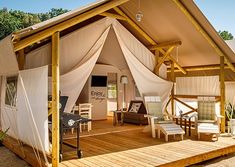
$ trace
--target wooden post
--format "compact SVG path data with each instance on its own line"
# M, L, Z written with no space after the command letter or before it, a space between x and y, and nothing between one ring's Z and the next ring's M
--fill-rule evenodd
M174 71L174 63L175 62L171 61L171 81L173 82L173 86L171 92L171 101L172 115L175 115L175 110L174 105L175 107L174 98L174 84L175 80Z
M224 133L225 131L225 81L224 83L225 78L224 63L224 58L222 55L220 58L220 96L221 96L220 100L220 104L221 116L222 114L223 118L221 118L221 132Z
M22 50L19 50L18 55L18 62L19 70L23 70L24 69L25 59L24 49L20 49Z
M155 50L155 59L156 65L154 70L155 74L159 75L159 68L156 68L158 64L159 58L159 51L157 50Z
M54 167L58 167L59 163L59 73L60 75L59 68L59 41L59 32L55 32L52 36L52 166Z

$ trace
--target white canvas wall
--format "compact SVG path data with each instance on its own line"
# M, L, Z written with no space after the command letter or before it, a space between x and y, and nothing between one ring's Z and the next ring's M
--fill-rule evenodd
M17 116L17 124L19 139L28 144L33 146L38 149L44 151L49 152L49 147L48 124L48 67L47 66L29 70L20 71L18 79L17 95L17 104L16 102L17 110L16 114Z
M225 82L225 90L226 102L230 102L230 103L235 105L235 82Z
M102 57L102 63L106 64L119 64L115 56L112 56L112 51L110 48L106 47L103 48L104 43L108 34L112 34L111 38L115 41L116 40L117 44L122 46L119 50L121 50L122 55L120 55L124 61L133 61L131 60L127 60L129 56L123 49L123 45L127 50L129 50L134 57L138 63L138 67L142 67L147 69L148 73L156 79L158 77L150 71L154 70L155 62L154 55L141 43L115 19L104 18L87 26L76 31L66 36L61 38L61 62L60 67L61 73L60 88L62 95L69 96L68 101L66 105L65 112L70 112L77 99L91 72L101 52L103 53L107 52L111 53L109 57ZM50 64L50 60L47 58L51 55L50 46L49 44L29 53L26 57L26 67L31 68L37 66L41 66L45 64ZM143 78L139 81L134 77L135 82L139 82L137 86L142 94L148 92L152 91L152 88L148 88L146 91L146 86L142 87L139 85L145 85L140 83ZM160 93L163 89L159 89L160 85L157 85L158 89L154 89L154 91ZM167 81L161 80L161 85L165 84L169 85ZM152 82L151 86L159 84L159 82ZM127 67L121 70L129 70L130 63ZM115 31L109 29L112 24ZM137 75L139 74L132 71L132 75ZM117 35L121 39L115 39ZM146 77L146 83L149 83L149 81ZM164 100L168 95L164 94ZM160 70L166 73L166 68L165 70ZM123 56L124 53L125 59Z
M12 41L11 39L11 35L9 35L9 36L0 41L0 76L3 75L7 75L18 72L18 64L16 58L16 56L13 47Z
M220 94L220 87L219 76L202 76L200 77L180 77L176 78L176 94L181 95L204 95L215 96L219 96Z
M4 130L8 128L9 128L8 132L8 136L9 135L17 139L18 139L18 135L17 120L17 111L16 107L13 107L5 104L6 86L6 78L4 75L2 78L1 96L1 117L2 129Z

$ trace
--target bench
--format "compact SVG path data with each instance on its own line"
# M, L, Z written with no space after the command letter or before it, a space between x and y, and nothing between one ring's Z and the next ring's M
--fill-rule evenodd
M168 136L170 135L174 135L174 139L175 139L175 135L181 135L181 139L183 140L183 135L185 134L184 130L180 127L181 126L173 123L168 123L170 124L157 124L157 126L158 138L160 138L160 133L162 132L165 136L165 141L168 141Z

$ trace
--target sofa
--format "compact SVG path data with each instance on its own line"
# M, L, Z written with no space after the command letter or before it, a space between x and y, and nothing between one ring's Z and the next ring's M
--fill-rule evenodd
M132 100L130 103L129 107L126 113L125 111L123 117L123 122L126 123L130 123L142 125L147 125L148 123L148 119L143 115L147 114L147 111L143 102L144 101L138 100Z

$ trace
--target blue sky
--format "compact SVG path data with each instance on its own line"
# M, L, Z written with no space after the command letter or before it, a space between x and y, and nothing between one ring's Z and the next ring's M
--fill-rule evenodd
M194 1L208 19L215 28L217 30L226 30L232 33L235 38L235 0L194 0ZM7 7L8 9L21 10L27 12L37 13L40 12L46 12L50 10L51 8L55 8L74 9L80 6L82 6L95 1L97 0L0 0L0 8Z
M203 13L215 28L217 30L226 30L233 34L234 38L235 36L235 0L194 0L194 1Z

